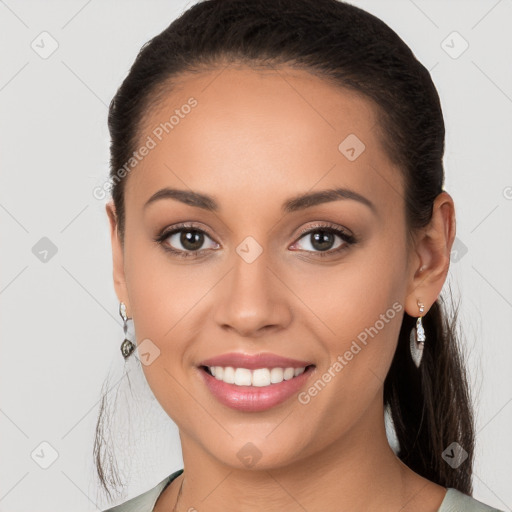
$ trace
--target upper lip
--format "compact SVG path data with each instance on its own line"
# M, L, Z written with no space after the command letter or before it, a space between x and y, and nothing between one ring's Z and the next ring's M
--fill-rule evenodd
M285 368L290 367L297 368L306 367L314 363L285 357L270 353L247 354L241 353L227 353L210 358L201 362L198 366L207 366L211 367L216 366L227 367L244 368L252 370L262 368Z

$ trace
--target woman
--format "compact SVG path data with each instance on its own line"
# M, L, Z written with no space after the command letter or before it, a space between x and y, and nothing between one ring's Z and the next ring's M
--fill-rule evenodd
M144 46L110 106L112 201L106 206L111 228L115 286L124 323L132 318L144 375L156 399L179 428L184 467L145 493L109 511L230 511L397 510L418 512L495 510L471 498L474 431L467 381L450 321L446 317L440 293L446 278L455 230L454 203L443 187L444 124L439 99L429 74L399 37L386 24L359 8L334 0L208 0L195 5ZM395 454L387 439L384 412L391 417L399 444ZM99 476L108 491L104 473L99 431L96 449ZM124 358L131 358L136 345L126 338L121 347Z

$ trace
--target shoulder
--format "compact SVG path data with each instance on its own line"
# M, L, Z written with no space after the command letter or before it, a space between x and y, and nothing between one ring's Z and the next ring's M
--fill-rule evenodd
M165 488L177 477L184 471L180 469L165 478L155 486L149 490L123 503L108 509L102 512L152 512L155 504L158 498Z
M438 512L504 512L500 510L489 506L465 494L454 488L448 488L444 499Z

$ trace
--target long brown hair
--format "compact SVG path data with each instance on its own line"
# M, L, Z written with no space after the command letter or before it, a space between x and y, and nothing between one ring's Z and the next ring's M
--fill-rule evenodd
M410 232L427 224L431 220L433 201L442 190L444 179L443 162L445 127L438 94L429 73L399 36L380 19L357 7L337 0L206 0L195 4L142 47L125 79L110 104L108 122L111 138L111 169L112 197L116 208L119 233L122 241L125 227L124 196L124 179L119 179L119 173L136 148L145 114L164 95L170 93L177 74L218 67L220 62L278 66L284 64L303 70L365 95L376 105L379 122L377 128L390 159L399 166L404 177L407 226ZM421 368L416 368L408 352L409 334L416 320L405 313L396 352L384 385L384 402L390 409L399 444L398 457L415 472L440 485L471 494L474 439L473 415L467 378L456 336L456 307L450 316L441 296L423 318L427 338ZM115 480L105 474L104 420L102 407L98 420L94 450L99 478L106 491L115 486ZM452 468L443 457L443 451L455 440L469 455L458 468Z

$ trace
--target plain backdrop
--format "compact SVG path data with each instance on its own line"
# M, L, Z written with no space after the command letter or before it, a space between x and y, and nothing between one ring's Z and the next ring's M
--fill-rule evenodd
M1 157L0 214L3 241L0 253L1 348L0 367L0 511L95 511L106 507L93 474L92 445L101 387L110 370L112 387L119 382L123 364L119 349L123 336L112 280L111 250L104 202L93 197L93 188L103 184L108 174L107 106L142 45L165 28L190 3L182 1L118 1L108 0L52 1L0 0L0 153ZM512 511L512 200L512 65L512 2L508 0L353 0L355 4L380 17L401 36L431 73L441 98L447 130L445 159L446 187L456 202L458 229L448 282L461 300L461 317L476 413L477 435L473 496L503 510ZM182 464L176 427L152 400L156 422L147 415L143 404L135 409L135 416L144 426L129 438L124 430L112 440L130 447L117 458L132 461L124 475L128 480L123 500L149 489ZM130 403L130 397L120 400L122 406Z

